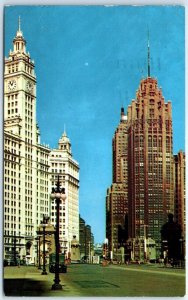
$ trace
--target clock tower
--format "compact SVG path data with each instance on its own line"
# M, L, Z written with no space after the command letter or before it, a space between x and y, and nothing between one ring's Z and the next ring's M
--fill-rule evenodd
M36 140L36 78L34 70L34 62L30 59L30 54L26 52L26 42L21 31L20 18L19 19L18 29L16 33L16 36L13 40L13 51L9 51L9 57L5 59L5 65L4 88L5 99L4 108L5 130L7 129L12 131L15 134L21 136L25 141L29 142L33 139Z
M26 41L23 36L19 17L18 29L13 40L13 50L9 52L8 58L5 58L4 79L4 249L4 258L9 258L16 249L15 255L18 255L20 259L28 260L28 263L34 261L36 255L35 251L36 243L35 239L38 226L45 215L49 215L49 188L48 175L49 165L48 161L50 151L49 147L40 144L40 131L36 121L36 78L34 68L34 62L31 60L30 55L26 50ZM13 244L16 239L16 245Z

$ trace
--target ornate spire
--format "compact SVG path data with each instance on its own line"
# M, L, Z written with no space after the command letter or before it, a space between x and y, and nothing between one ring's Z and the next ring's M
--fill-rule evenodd
M66 133L66 125L64 123L64 131L63 136L67 136Z
M18 22L18 29L16 33L16 36L13 41L14 49L14 53L26 53L26 42L23 36L23 34L21 30L21 19L19 15Z
M18 20L18 29L16 35L16 37L23 37L23 34L21 30L21 18L19 15Z
M19 15L18 24L18 31L21 31L21 19Z
M150 77L150 50L149 37L149 29L148 32L148 65L147 63L148 67L148 77Z
M64 126L64 134L63 132L62 136L59 140L58 146L59 144L59 149L63 150L65 152L69 153L71 156L71 144L69 139L66 133L65 128Z

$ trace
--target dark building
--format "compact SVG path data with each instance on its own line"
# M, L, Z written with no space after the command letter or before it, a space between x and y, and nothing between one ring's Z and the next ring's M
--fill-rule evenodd
M120 123L117 128L114 135L112 142L113 162L113 170L112 174L113 182L110 188L107 189L106 204L106 236L108 240L108 252L117 252L117 249L125 244L127 236L127 232L128 228L126 222L128 210L128 200L127 177L127 121L127 117L124 113L124 109L121 107L121 114Z
M92 254L94 247L94 237L92 232L91 231L91 226L86 224L84 219L80 217L79 220L80 220L79 229L79 233L80 249L80 253L81 259L83 258L91 261Z
M85 254L85 220L79 216L79 235L80 249L80 253L81 259Z
M173 214L169 214L168 217L168 222L165 223L162 227L161 231L162 249L164 253L164 251L166 252L166 256L168 260L173 262L174 263L178 263L176 262L184 257L182 257L181 246L181 226L176 222L174 222L173 218Z
M171 102L166 103L162 94L162 90L158 87L157 80L148 76L146 79L142 80L136 94L136 98L128 108L128 171L129 211L129 237L133 238L145 236L145 227L146 229L146 234L156 241L157 248L160 249L160 230L166 219L168 214L174 212L174 172L173 147Z
M179 151L177 155L174 155L175 169L175 208L174 212L175 220L181 225L182 231L182 236L184 239L186 234L185 230L186 226L185 227L186 218L185 201L186 203L185 190L186 183L185 178L186 178L185 173L185 153L181 151Z

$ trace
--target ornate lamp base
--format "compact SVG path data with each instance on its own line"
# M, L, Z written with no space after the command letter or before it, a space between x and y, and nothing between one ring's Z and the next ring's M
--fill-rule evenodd
M55 283L53 284L51 289L54 290L62 290L62 285L57 283Z
M45 271L44 271L40 274L42 275L46 275L49 274Z

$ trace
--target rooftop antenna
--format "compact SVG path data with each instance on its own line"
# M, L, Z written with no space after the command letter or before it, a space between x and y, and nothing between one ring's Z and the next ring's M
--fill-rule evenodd
M21 19L19 15L18 24L18 30L21 31Z
M149 29L148 31L148 77L150 77L150 50L149 37Z

